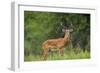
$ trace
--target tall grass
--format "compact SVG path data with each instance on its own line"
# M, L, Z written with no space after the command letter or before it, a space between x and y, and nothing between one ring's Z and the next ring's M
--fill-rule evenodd
M69 49L66 49L63 56L62 56L57 52L49 52L49 54L47 60L67 60L80 59L89 59L90 57L90 52L86 50L86 51L81 50L83 49L77 48L72 49L68 48ZM42 55L31 55L29 56L24 56L24 61L42 61Z

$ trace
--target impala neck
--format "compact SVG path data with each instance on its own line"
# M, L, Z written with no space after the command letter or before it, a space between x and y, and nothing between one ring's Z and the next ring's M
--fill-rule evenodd
M65 34L64 39L66 39L64 40L69 39L70 35L70 33L66 31Z

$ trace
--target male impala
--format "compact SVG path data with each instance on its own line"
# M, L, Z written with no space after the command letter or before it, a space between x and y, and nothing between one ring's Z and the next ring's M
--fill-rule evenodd
M42 44L43 52L43 60L46 60L48 55L48 52L50 49L54 49L59 50L60 54L63 55L64 51L64 47L68 45L70 41L70 33L72 30L73 29L68 30L70 29L63 29L63 31L65 34L63 38L54 39L50 39L46 41Z

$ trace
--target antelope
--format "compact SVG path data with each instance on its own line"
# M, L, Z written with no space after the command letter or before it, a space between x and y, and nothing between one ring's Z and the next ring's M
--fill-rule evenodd
M44 42L43 42L42 46L43 52L43 60L47 60L49 50L54 49L59 50L59 52L63 57L64 51L64 47L68 45L70 42L70 32L72 32L72 29L65 29L61 30L64 32L64 37L62 38L53 39L49 39Z

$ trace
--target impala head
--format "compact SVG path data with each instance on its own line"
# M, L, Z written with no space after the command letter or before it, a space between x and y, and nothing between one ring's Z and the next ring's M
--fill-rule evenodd
M64 32L66 31L67 32L72 32L73 30L73 24L70 22L65 22L67 23L62 24L64 23L61 23L63 33Z
M73 31L73 29L72 29L62 29L62 32L66 33L64 32L69 33Z

